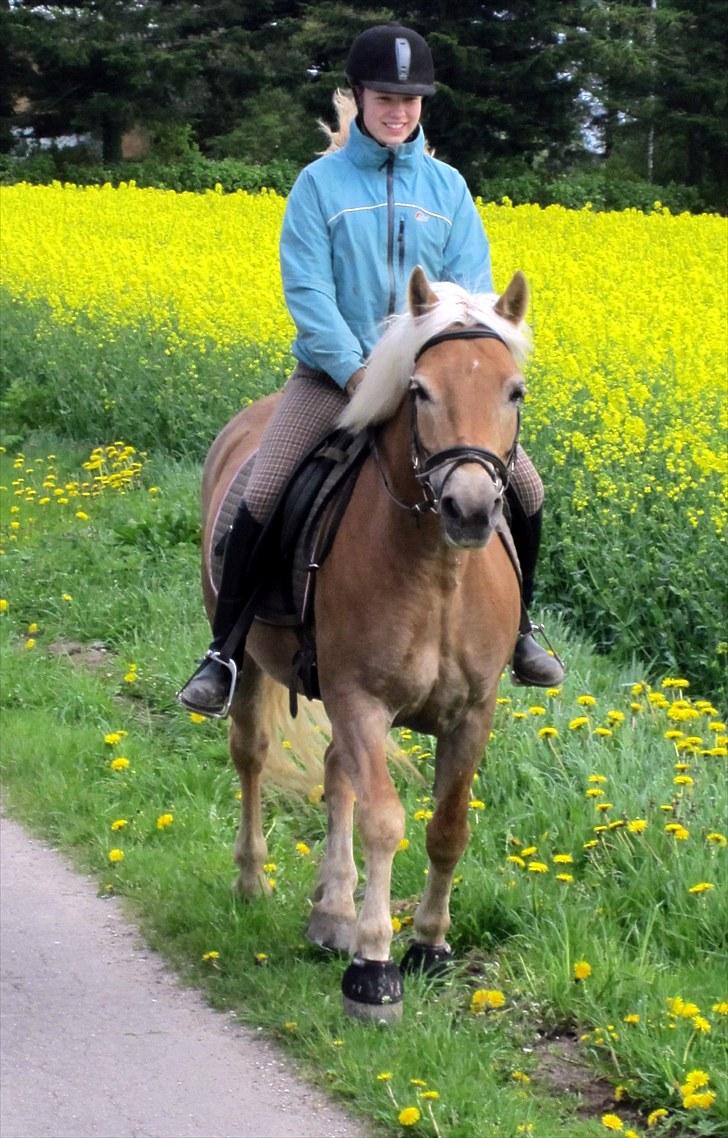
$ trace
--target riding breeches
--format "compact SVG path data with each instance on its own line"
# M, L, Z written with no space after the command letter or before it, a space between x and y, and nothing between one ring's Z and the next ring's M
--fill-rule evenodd
M333 429L348 400L346 393L325 373L298 363L283 389L280 401L263 435L244 496L245 504L254 518L262 523L267 520L274 504L296 467L322 438ZM512 484L528 517L536 514L543 504L544 493L542 481L526 452L519 445L512 476Z

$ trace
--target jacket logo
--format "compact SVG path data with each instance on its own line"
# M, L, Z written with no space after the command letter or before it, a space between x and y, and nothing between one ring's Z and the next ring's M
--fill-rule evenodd
M409 78L411 58L411 47L407 39L398 37L395 41L395 49L397 72L399 81L405 81Z
M414 215L416 221L425 223L429 221L429 214L425 213L420 210L417 210Z

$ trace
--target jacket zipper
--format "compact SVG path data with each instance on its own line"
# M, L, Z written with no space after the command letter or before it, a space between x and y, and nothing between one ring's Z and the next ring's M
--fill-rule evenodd
M386 166L387 204L387 218L388 222L387 237L387 266L389 282L389 298L387 316L394 315L396 303L396 284L394 266L394 163L394 154L390 153Z
M400 279L404 277L405 253L404 216L400 218L398 237L398 264Z

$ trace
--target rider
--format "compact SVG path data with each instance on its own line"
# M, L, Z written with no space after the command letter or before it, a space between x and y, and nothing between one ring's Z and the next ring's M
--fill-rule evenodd
M420 118L423 98L435 93L433 60L427 42L414 30L394 24L374 26L356 37L347 58L346 72L358 109L344 146L319 158L301 172L289 196L281 235L280 254L285 299L298 333L291 348L297 363L262 439L242 504L227 540L210 650L178 696L186 707L204 714L220 714L226 703L232 671L226 659L241 659L246 627L238 628L229 643L253 581L246 580L250 557L275 500L298 463L334 425L364 373L367 357L380 335L385 317L403 309L410 270L419 263L432 281L450 280L473 292L493 292L489 247L482 223L463 178L455 169L427 154ZM562 665L536 642L526 609L532 597L541 526L543 491L541 478L520 446L509 492L511 527L523 575L523 616L512 663L513 680L525 685L554 686L563 679Z

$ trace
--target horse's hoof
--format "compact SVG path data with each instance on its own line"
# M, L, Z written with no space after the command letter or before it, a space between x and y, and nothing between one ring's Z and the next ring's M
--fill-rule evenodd
M375 1023L390 1024L400 1021L402 1014L403 984L400 969L393 961L373 961L355 957L344 974L342 981L343 1005L345 1013L351 1017Z
M412 942L401 962L400 969L403 974L423 973L429 976L441 975L454 963L454 953L448 944L438 945L430 945L419 942Z
M306 932L306 936L309 941L320 948L349 955L353 948L355 928L355 921L314 909L311 914Z

